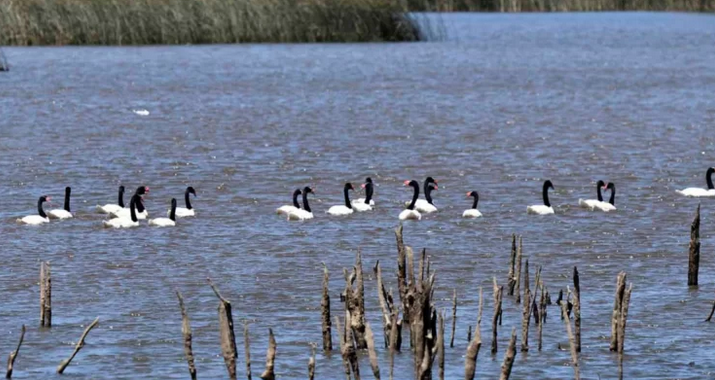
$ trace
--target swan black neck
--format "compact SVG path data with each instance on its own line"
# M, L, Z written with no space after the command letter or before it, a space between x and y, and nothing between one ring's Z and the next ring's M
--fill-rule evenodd
M298 202L298 196L302 193L300 189L296 189L293 194L293 205L296 209L300 209L300 205Z
M310 213L312 213L311 209L309 205L308 198L308 193L313 191L308 187L306 187L303 192L302 196L303 208L304 210Z
M140 196L135 194L136 195L133 195L130 201L130 215L132 222L138 222L138 219L136 213L136 206L139 201L139 203L141 202L141 198Z
M187 209L191 211L192 207L190 200L190 196L191 192L188 188L185 192L185 204Z
M344 197L345 205L348 209L352 209L352 206L349 197L349 190L352 190L352 185L348 183L348 184L345 185L344 190Z
M143 204L143 200L141 196L147 193L148 189L148 188L144 186L141 186L136 189L135 196L137 197L135 206L137 210L137 212L142 213L146 210Z
M70 199L71 189L70 187L66 187L65 191L64 206L64 210L68 212L72 212L70 210Z
M597 198L599 202L603 202L602 192L602 188L606 186L605 185L603 181L599 180L597 183Z
M429 184L429 185L425 187L425 198L429 204L433 204L433 199L432 201L431 192L436 188L431 184Z
M419 184L415 181L410 181L409 186L413 187L414 191L412 200L408 207L407 208L411 210L414 210L416 202L419 196Z
M47 197L43 196L39 198L37 205L38 210L38 214L43 218L47 218L47 216L44 211L42 205L46 200L46 198Z
M365 193L366 191L365 204L369 205L371 200L373 196L373 186L372 182L369 182L365 184Z
M548 194L548 190L549 188L553 188L551 181L547 180L544 184L543 186L542 193L544 205L551 208L551 204L549 200Z
M609 183L608 188L609 189L611 190L611 194L610 196L609 203L614 206L615 206L615 199L616 191L615 184L611 183Z
M174 221L176 220L176 216L177 200L174 198L172 198L171 203L171 209L170 214L169 216L170 220ZM187 193L187 200L188 198L188 191Z
M122 208L124 208L125 207L123 195L124 195L125 190L124 186L120 186L119 188L118 195L118 205Z
M708 189L709 190L711 190L715 188L715 186L713 186L712 177L712 175L715 171L715 169L711 167L711 168L708 169L706 174L706 178Z
M471 196L474 198L472 206L472 209L477 209L478 202L479 200L479 196L477 192L475 191L474 191L470 193L470 197Z

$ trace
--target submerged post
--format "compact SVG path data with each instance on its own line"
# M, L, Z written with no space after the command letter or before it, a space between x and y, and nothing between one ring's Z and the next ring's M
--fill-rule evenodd
M516 297L516 302L519 303L521 302L521 283L522 261L522 257L523 241L520 235L519 242L517 251L516 266L516 275L514 293Z
M517 252L517 243L516 234L512 234L512 241L510 259L509 265L509 269L507 281L507 296L514 296L514 288L516 283L515 274L515 264Z
M494 306L494 310L492 322L492 332L491 353L496 355L497 351L497 346L498 344L497 339L498 331L497 331L499 316L501 315L502 307L502 300L503 296L504 286L496 287L496 278L494 283L495 289L495 295L494 297L495 301Z
M698 286L698 279L700 255L700 230L700 203L697 208L695 217L691 225L691 235L689 247L688 283L688 286Z
M40 277L40 321L42 327L51 327L52 322L51 291L51 270L49 262L41 262Z
M450 348L454 348L454 343L456 326L457 310L457 293L455 288L453 291L453 297L452 318L451 336L450 341Z
M509 345L505 354L503 363L501 367L501 371L500 380L508 380L510 376L515 357L516 351L516 331L513 327L509 344Z
M230 379L235 380L236 378L236 368L237 350L235 341L234 324L232 316L232 309L231 304L227 299L223 298L209 277L208 282L220 302L218 307L220 335L222 352L229 376Z
M323 347L323 351L332 351L331 323L330 310L329 281L329 275L327 267L323 262L324 270L322 292L321 309L322 325Z
M13 371L14 363L19 353L21 346L23 342L26 329L25 325L23 324L21 329L21 333L19 341L16 349L9 355L6 374L5 379L11 379Z
M623 271L618 274L617 279L616 290L614 298L614 304L613 308L611 328L610 351L617 351L618 347L618 339L619 325L620 317L622 309L622 302L625 290L626 280L626 272Z
M578 269L574 265L573 276L573 282L574 286L573 297L573 305L575 337L575 348L576 352L581 352L581 314L580 291L580 282Z
M197 376L192 348L192 333L188 316L185 307L183 298L180 292L176 291L177 299L178 297L181 312L182 320L182 333L184 341L184 352L188 365L190 375L192 380L196 380Z
M274 335L272 329L269 328L269 344L267 349L266 360L266 369L260 377L264 380L275 380L274 368L274 364L276 352L276 343Z

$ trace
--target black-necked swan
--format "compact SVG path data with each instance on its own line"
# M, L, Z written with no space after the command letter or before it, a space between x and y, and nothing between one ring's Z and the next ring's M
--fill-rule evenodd
M369 177L367 177L364 184L360 185L365 191L365 198L360 198L352 201L352 205L355 210L359 212L367 211L371 211L375 203L372 197L373 197L374 187L372 179Z
M715 168L711 167L707 169L706 176L707 189L699 188L688 188L681 190L676 190L676 192L682 195L690 197L710 197L715 196L715 187L712 180L712 175L715 171Z
M140 202L141 196L135 193L130 200L130 204L129 211L130 209L129 217L119 217L103 221L103 226L106 228L126 228L137 227L139 226L138 217L136 211L136 205Z
M46 223L50 221L43 209L42 204L47 201L51 201L51 197L47 196L41 196L38 200L37 205L38 215L29 215L19 219L17 219L17 222L29 225L38 225Z
M190 199L190 194L193 194L196 198L196 190L190 186L186 188L184 196L185 202L186 207L177 207L175 211L175 215L177 218L190 217L195 216L195 211L191 204ZM167 215L171 214L171 209L167 210Z
M527 213L532 214L543 215L554 214L554 210L551 206L548 196L548 188L554 189L552 182L550 180L546 180L543 185L542 193L544 205L533 205L527 207Z
M420 212L425 213L430 213L438 211L435 205L434 207L433 201L431 196L431 192L438 189L438 185L436 180L431 177L427 177L424 183L425 200L418 200L415 204L415 209Z
M306 186L303 190L302 195L303 209L299 209L289 213L287 219L290 220L304 220L313 219L313 214L310 208L308 200L308 194L313 192L313 188Z
M414 180L409 181L405 181L403 186L410 186L414 189L412 201L407 207L407 209L403 210L399 215L399 220L421 220L421 213L415 209L415 205L419 196L419 183Z
M338 216L349 215L354 212L352 205L349 198L349 191L354 189L352 184L348 182L344 186L343 192L344 198L344 205L338 205L330 207L328 211L329 214Z
M477 218L482 216L482 213L477 209L479 198L478 192L476 191L471 191L466 194L467 197L472 197L474 198L472 206L472 208L465 210L462 215L463 218Z
M293 193L292 198L293 201L293 205L286 205L279 207L276 211L277 214L281 214L288 215L289 213L300 209L300 205L298 202L298 198L302 193L301 189L296 189Z
M73 216L70 210L70 203L71 187L66 187L65 191L64 204L64 209L55 209L48 212L49 218L54 219L65 219L72 218Z
M596 184L597 194L597 200L591 199L579 199L579 206L592 210L600 204L603 200L601 189L605 189L605 185L604 181L600 180Z
M145 220L148 216L148 212L145 208L143 204L143 198L142 196L149 193L149 188L145 186L141 186L136 189L134 196L135 195L139 196L135 205L136 209L137 218L140 220ZM128 218L130 215L130 208L124 208L114 212L110 213L110 218L121 218L119 217Z
M605 212L612 211L616 210L615 203L615 198L616 190L615 185L613 182L609 182L605 189L612 191L611 192L610 198L608 202L600 202L596 207L600 210Z
M152 226L163 227L172 227L176 225L177 207L177 202L176 198L171 198L171 205L168 218L164 217L160 218L157 218L149 220L148 224Z
M97 205L96 207L97 211L107 214L110 214L114 212L117 212L125 207L123 197L125 190L125 186L119 186L118 197L118 204L106 204L103 206Z

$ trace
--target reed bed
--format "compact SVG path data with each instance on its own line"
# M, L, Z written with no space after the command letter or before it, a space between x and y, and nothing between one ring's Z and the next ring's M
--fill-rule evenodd
M0 45L122 45L191 44L271 42L361 42L384 41L413 41L421 39L416 20L404 13L402 5L388 0L0 0Z
M569 12L592 11L676 11L699 12L715 12L715 0L403 0L403 6L413 11L452 12L466 11L475 12Z

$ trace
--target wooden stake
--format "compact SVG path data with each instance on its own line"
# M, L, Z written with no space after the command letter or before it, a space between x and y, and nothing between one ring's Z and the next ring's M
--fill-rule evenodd
M475 375L477 358L482 344L481 337L481 331L480 327L483 307L482 288L480 288L479 303L479 308L477 322L475 329L475 334L474 338L469 345L465 357L465 380L473 380Z
M323 262L324 270L322 290L321 311L322 325L323 347L323 351L331 351L332 349L331 319L330 312L329 280L329 275L327 267Z
M230 380L236 380L236 368L237 350L235 340L234 324L232 316L232 309L231 304L227 299L223 298L217 288L213 283L209 277L207 281L220 302L218 308L219 326L222 352L229 376Z
M512 242L510 258L509 269L507 281L507 291L508 289L507 296L514 296L514 290L516 283L515 266L517 251L517 241L516 234L512 234Z
M382 318L384 342L384 347L389 349L390 339L390 335L392 328L391 317L395 308L392 297L385 289L382 279L382 274L379 259L374 268L374 272L377 282L378 297L382 313Z
M276 343L274 335L272 329L269 328L269 343L266 356L266 367L265 371L260 375L261 379L266 380L275 380L274 368L274 364L276 353Z
M508 348L505 354L503 363L501 367L501 371L500 380L508 380L510 376L516 352L516 331L513 327Z
M20 351L21 346L23 342L26 329L25 325L23 323L21 330L21 335L16 349L9 354L7 369L5 379L11 379L13 371L15 361Z
M445 312L441 311L438 316L438 322L439 328L437 338L437 342L436 346L438 350L438 366L439 370L438 374L440 380L444 380L445 350L444 336L445 328L444 313Z
M539 313L538 336L538 350L540 351L542 350L542 346L543 326L546 320L546 309L547 305L546 300L546 294L545 287L542 279L541 288L541 296L539 306Z
M50 328L52 323L51 290L51 270L49 262L41 262L40 277L40 318L41 326Z
M525 260L524 275L524 289L526 290L530 290L529 268L529 260L527 259ZM525 291L524 294L526 293Z
M576 351L575 341L573 333L571 328L571 324L570 319L567 314L567 307L566 302L561 302L561 309L564 321L566 328L569 341L572 360L572 364L574 371L575 380L579 380L580 378L579 364L578 359L578 355Z
M85 343L85 339L87 335L99 322L99 318L97 318L88 326L87 326L80 338L80 339L76 344L73 352L69 358L62 361L60 365L58 366L57 371L58 374L62 374L66 368L71 362L78 352L84 347Z
M409 322L409 316L408 312L409 308L407 296L407 291L408 287L407 285L406 262L406 249L403 240L403 228L400 224L395 230L396 241L398 250L397 264L398 268L397 274L398 280L398 289L403 311L403 320Z
M346 283L345 288L345 306L349 312L351 319L349 323L351 329L356 343L356 349L360 350L368 348L365 339L365 319L364 296L364 291L363 270L361 258L361 252L359 248L356 255L356 261L351 275L347 276L347 271L344 270ZM355 289L352 284L354 278L355 284Z
M581 319L580 296L580 282L578 269L574 265L573 276L573 282L574 286L573 299L574 326L575 328L575 348L577 353L581 353Z
M314 380L315 375L316 355L316 344L311 343L311 356L309 360L308 366L309 376L309 380Z
M530 289L526 288L524 292L524 298L522 318L522 334L521 351L526 353L529 349L528 345L528 341L531 313L531 293Z
M625 291L623 297L621 309L620 318L618 329L618 353L623 355L624 351L625 331L629 306L632 289L632 282Z
M456 289L454 289L453 294L453 298L452 319L451 337L450 342L450 348L454 348L454 342L456 326L457 310L457 294Z
M373 333L368 322L366 322L366 330L365 335L367 343L368 349L368 353L371 367L376 380L380 380L380 373L377 355L375 350L374 337Z
M389 349L390 359L390 379L392 380L393 377L394 361L395 352L400 350L401 340L401 326L402 322L398 320L397 310L393 310L393 313L391 317L390 345Z
M688 283L688 286L698 286L698 279L700 255L700 243L699 232L700 226L700 203L697 208L696 215L691 225L691 237L689 247Z
M194 357L192 349L192 333L188 316L185 307L184 301L182 296L180 292L176 290L176 293L179 303L182 319L182 332L184 343L184 352L188 365L189 372L192 380L196 380L197 376Z
M521 235L519 238L519 243L517 251L516 267L516 271L515 288L514 290L516 298L516 303L521 303L521 286L522 264L522 255L523 241Z
M252 380L251 364L250 353L250 336L249 332L248 321L244 321L244 341L245 357L246 375L248 380Z
M617 279L616 290L614 300L614 304L612 318L611 330L610 351L617 351L618 347L618 325L619 325L622 302L625 290L626 278L626 273L622 271L618 274Z
M502 286L497 289L496 300L494 306L494 311L492 323L492 334L491 353L496 355L498 348L497 349L498 342L497 338L498 334L498 325L497 327L499 317L502 311L502 302L504 287Z
M347 355L348 353L345 347L347 346L346 341L346 329L341 328L340 318L336 316L335 319L335 323L339 336L339 340L341 351L341 355L343 360L343 364L345 369L346 380L351 380L351 372L350 363Z

